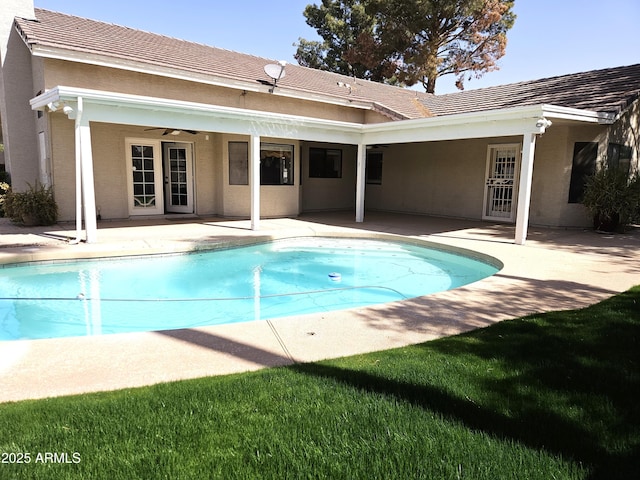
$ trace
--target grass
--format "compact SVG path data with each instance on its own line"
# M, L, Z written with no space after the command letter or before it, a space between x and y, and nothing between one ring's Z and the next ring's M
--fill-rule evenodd
M0 452L31 452L30 464L0 464L0 478L59 479L321 478L528 479L636 479L640 468L640 286L586 309L529 316L462 335L404 348L316 363L111 392L0 405ZM36 454L45 452L68 453L70 463L36 463ZM73 463L73 452L79 454L80 463Z

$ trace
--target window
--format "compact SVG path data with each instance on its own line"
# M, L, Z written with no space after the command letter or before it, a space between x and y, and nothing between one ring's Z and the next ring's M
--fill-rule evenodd
M375 184L379 185L382 184L382 176L383 156L382 152L378 151L371 152L367 152L366 167L366 184Z
M575 142L570 184L568 203L581 203L584 193L585 181L587 177L595 173L598 146L598 142Z
M228 146L229 164L229 185L248 185L248 142L229 142Z
M293 185L294 175L293 169L294 155L293 145L271 144L261 144L260 159L260 167L261 185Z
M609 143L608 147L607 156L608 167L613 168L618 168L627 173L628 174L630 170L631 159L632 155L632 147L614 143Z
M342 178L342 151L338 149L310 148L309 153L309 176L312 178Z

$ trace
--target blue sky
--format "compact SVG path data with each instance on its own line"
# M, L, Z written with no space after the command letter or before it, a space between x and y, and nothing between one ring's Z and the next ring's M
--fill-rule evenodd
M465 88L469 89L596 69L640 63L640 37L637 26L640 22L640 1L633 0L515 0L515 10L518 17L513 28L509 31L507 53L500 61L500 70L486 74L482 79L469 81ZM306 25L302 12L307 4L320 3L307 0L127 0L111 0L107 2L80 0L34 0L36 6L62 12L114 23L276 60L286 60L294 64L295 43L299 38L316 39L316 31ZM456 91L453 77L444 77L438 80L436 93L446 93Z

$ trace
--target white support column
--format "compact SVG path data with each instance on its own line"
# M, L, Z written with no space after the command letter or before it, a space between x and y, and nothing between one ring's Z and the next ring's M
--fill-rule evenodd
M516 218L515 243L519 245L524 245L527 237L530 208L532 180L535 152L536 136L535 132L523 135L523 145L521 167L519 183L518 200Z
M358 144L357 157L356 186L356 222L361 223L364 221L365 202L366 178L366 145L362 144Z
M81 242L82 216L84 215L87 243L94 243L97 239L97 228L94 179L90 124L84 113L84 103L82 97L78 97L76 111L70 106L64 106L63 112L75 121L75 144L76 208L76 238L73 243Z
M251 196L251 229L255 231L259 230L260 226L260 140L261 142L260 136L252 135L250 140L249 149L249 169Z
M91 134L88 120L83 119L80 123L79 129L81 156L81 167L82 197L84 208L84 215L86 234L86 243L94 243L97 239L97 225L94 178L93 163L91 143Z
M82 232L82 176L81 172L82 168L81 155L82 157L80 126L81 111L78 111L74 114L76 115L75 126L75 182L76 220L76 238L74 243L78 244L81 240ZM82 108L80 102L78 107Z

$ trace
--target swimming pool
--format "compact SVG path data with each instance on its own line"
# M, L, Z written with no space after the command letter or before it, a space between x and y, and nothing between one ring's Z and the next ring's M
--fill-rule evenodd
M408 243L348 238L305 237L280 240L255 245L185 254L44 263L8 266L0 270L0 340L34 339L189 328L359 307L416 297L465 285L495 274L499 263Z

